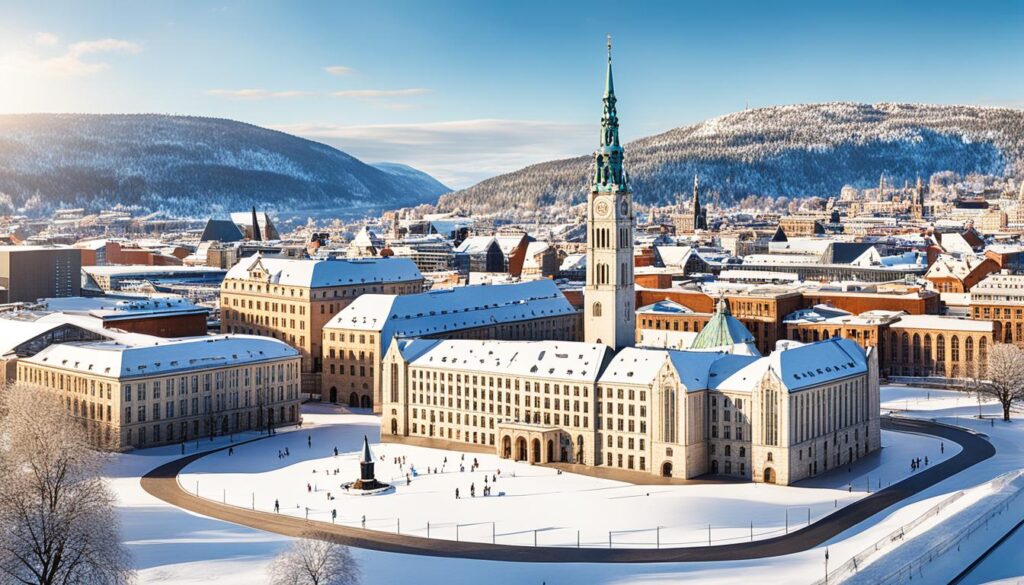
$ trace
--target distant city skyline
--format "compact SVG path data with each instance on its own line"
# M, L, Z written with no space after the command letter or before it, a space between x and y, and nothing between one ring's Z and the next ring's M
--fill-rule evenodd
M1023 108L1024 2L861 3L842 5L809 2L761 3L606 2L566 3L392 2L352 3L216 2L52 2L45 5L0 1L0 114L40 112L134 113L148 112L223 117L274 128L333 145L367 162L394 161L425 170L455 189L533 163L589 153L597 144L606 33L613 36L624 141L751 107L829 101L955 103Z

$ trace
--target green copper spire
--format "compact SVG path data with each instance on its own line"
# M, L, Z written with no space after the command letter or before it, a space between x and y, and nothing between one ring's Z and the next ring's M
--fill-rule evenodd
M608 59L605 90L603 98L604 104L601 125L601 136L599 148L595 153L595 173L593 189L599 191L627 190L627 177L623 169L623 149L620 144L618 131L619 127L616 109L616 98L614 94L611 53L611 38L609 34L608 41Z

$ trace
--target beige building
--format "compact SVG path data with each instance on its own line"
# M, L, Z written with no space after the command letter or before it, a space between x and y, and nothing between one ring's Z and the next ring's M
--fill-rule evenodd
M297 351L280 341L260 337L231 335L170 340L136 334L122 334L107 340L54 343L29 356L15 358L16 380L58 392L71 414L87 421L96 439L119 449L154 446L214 435L276 426L298 422L300 398L300 359Z
M464 286L412 295L369 294L361 296L337 314L323 328L323 367L322 386L324 399L380 411L380 365L384 354L393 339L415 337L456 339L551 340L576 341L581 333L581 316L553 282L547 279L516 284Z
M880 431L877 356L873 348L865 352L854 341L837 339L804 345L793 342L767 357L722 352L625 348L616 353L602 344L563 342L521 342L416 339L395 341L384 360L382 440L497 453L499 457L538 463L565 462L681 478L713 474L786 485L856 460L880 447Z
M318 395L321 389L322 357L321 345L323 325L362 294L412 294L424 291L424 278L411 260L398 258L307 260L265 257L258 255L242 260L229 270L221 286L220 304L222 332L267 336L284 341L299 351L302 359L302 387L304 393Z

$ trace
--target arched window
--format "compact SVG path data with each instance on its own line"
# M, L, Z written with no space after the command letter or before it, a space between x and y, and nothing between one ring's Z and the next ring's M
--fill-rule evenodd
M602 317L602 307L600 302L595 302L592 306L592 315L595 317Z
M931 375L933 367L931 338L930 334L925 334L923 340L924 373L927 376Z
M960 362L960 348L958 336L952 336L950 341L951 351L951 361L956 362Z
M979 373L979 377L983 377L987 370L987 361L988 357L987 350L987 340L985 337L981 337L978 342L979 363L978 367Z
M911 357L909 343L909 335L904 332L901 338L901 356L903 365L905 369L911 367Z
M676 390L673 385L667 384L663 391L662 420L662 437L664 442L669 443L674 443L677 441L676 430Z
M967 337L964 342L965 354L965 358L967 362L973 362L974 358L974 341L972 337Z
M921 340L919 335L916 332L913 336L913 362L915 369L919 369L921 362Z
M942 334L938 334L936 338L936 345L935 356L936 362L940 364L945 361L945 339Z

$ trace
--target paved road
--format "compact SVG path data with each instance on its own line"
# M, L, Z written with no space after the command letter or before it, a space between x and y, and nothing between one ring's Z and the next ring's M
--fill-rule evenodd
M176 478L180 471L191 462L227 447L187 456L167 463L146 474L141 480L142 488L152 495L175 506L203 515L262 530L290 536L301 536L312 531L319 531L318 537L354 547L397 553L517 562L544 562L629 563L719 561L765 558L800 552L814 547L896 503L921 491L994 455L996 449L984 438L957 428L920 420L883 417L881 426L887 430L926 434L960 444L963 450L953 457L847 506L812 524L783 536L746 543L680 548L645 549L615 548L611 549L515 546L433 539L334 525L266 512L252 511L199 498L181 489Z

